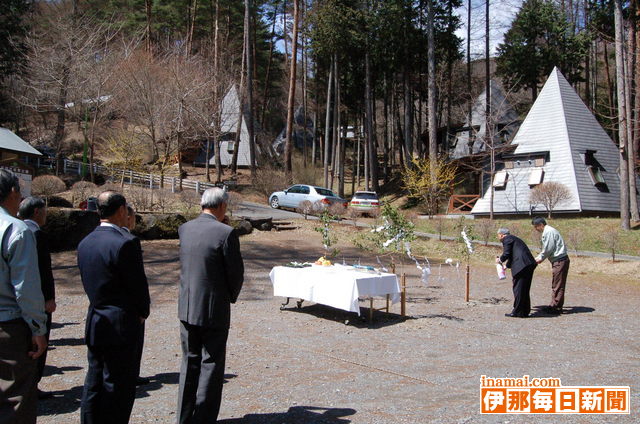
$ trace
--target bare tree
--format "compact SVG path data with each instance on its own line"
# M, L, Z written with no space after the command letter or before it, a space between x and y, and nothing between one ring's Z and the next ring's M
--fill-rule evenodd
M618 109L618 130L620 161L620 171L619 169L621 191L620 200L621 228L625 230L630 230L630 211L629 174L628 135L627 128L629 124L627 117L626 90L630 89L626 85L624 61L625 48L622 0L614 0L615 43L617 95Z
M529 200L532 205L540 204L544 205L548 212L548 217L551 218L552 212L559 203L565 202L570 200L574 197L567 186L561 183L555 182L547 182L539 185L534 188L531 191Z

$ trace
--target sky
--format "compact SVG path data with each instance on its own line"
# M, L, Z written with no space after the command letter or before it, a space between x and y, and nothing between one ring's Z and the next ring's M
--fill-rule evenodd
M490 3L490 40L491 56L495 55L497 46L502 42L504 36L522 3L522 0L492 0ZM485 0L470 0L472 9L471 36L471 51L472 57L484 56L485 44ZM463 45L466 53L467 23L467 17L469 4L469 0L456 11L461 18L462 27L457 31L457 35L464 40Z

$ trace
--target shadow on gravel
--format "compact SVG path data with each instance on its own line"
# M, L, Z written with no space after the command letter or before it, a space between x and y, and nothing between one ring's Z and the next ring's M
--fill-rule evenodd
M85 345L85 343L84 338L60 338L58 339L51 339L49 342L49 346L53 346L57 347L62 346L78 346Z
M38 416L44 416L71 413L79 409L83 390L83 386L77 386L67 390L53 391L49 392L52 396L51 398L38 401Z
M50 365L45 365L43 376L60 375L64 374L64 373L73 371L77 371L82 369L82 367L76 366L72 366L58 367Z
M241 418L236 418L220 420L217 423L224 424L321 424L347 424L352 422L344 417L356 414L356 410L349 408L327 408L307 406L295 406L289 408L288 412L276 413L254 414L248 414Z
M385 327L398 324L406 320L409 317L403 317L398 314L375 311L373 313L373 322L368 322L369 312L369 308L361 307L361 315L359 316L353 312L346 311L319 304L314 304L309 306L286 308L282 310L288 312L305 313L320 318L342 323L358 328L363 328L372 329Z
M144 398L152 395L148 392L152 392L160 389L166 385L177 385L179 381L179 372L173 372L171 373L162 373L147 377L150 381L149 383L141 386L138 386L136 392L136 398Z
M414 319L424 319L441 318L446 319L451 321L462 322L465 320L463 319L452 315L444 314L427 314L425 315L415 315L411 317Z
M529 315L529 318L557 318L563 315L575 314L582 313L590 313L595 311L595 309L591 307L578 306L568 307L564 307L562 314L551 313L544 310L546 307L546 305L542 305L533 307L534 311Z
M62 323L52 322L51 328L53 329L57 329L62 328L66 326L77 325L80 323L76 322L68 322Z

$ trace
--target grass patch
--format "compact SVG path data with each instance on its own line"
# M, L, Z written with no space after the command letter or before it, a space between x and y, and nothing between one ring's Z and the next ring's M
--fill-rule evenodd
M640 225L626 232L619 229L619 219L615 218L553 218L547 222L560 231L571 254L576 250L611 253L611 245L615 244L615 253L640 256ZM495 219L493 229L488 234L488 241L497 241L495 234L496 230L501 227L509 228L511 233L521 238L531 246L540 247L540 235L533 228L529 218L521 218L519 219ZM429 233L438 233L437 225L442 225L442 235L458 237L456 230L457 219L446 219L441 223L434 219L415 219L416 230ZM479 236L483 231L478 231L482 225L486 225L487 219L465 220L465 225L475 228L476 239L483 241L485 237Z

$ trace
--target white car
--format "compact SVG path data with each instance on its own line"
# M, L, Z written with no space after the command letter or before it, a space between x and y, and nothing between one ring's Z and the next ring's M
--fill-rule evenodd
M298 208L303 201L308 201L315 205L317 203L326 207L336 203L342 204L346 209L348 202L336 195L330 189L315 186L296 184L282 191L273 192L269 197L269 203L271 207L275 209L280 208Z
M376 215L379 213L380 205L380 201L378 197L376 192L368 191L356 191L353 196L349 204L350 209L351 209L362 214L372 215Z

